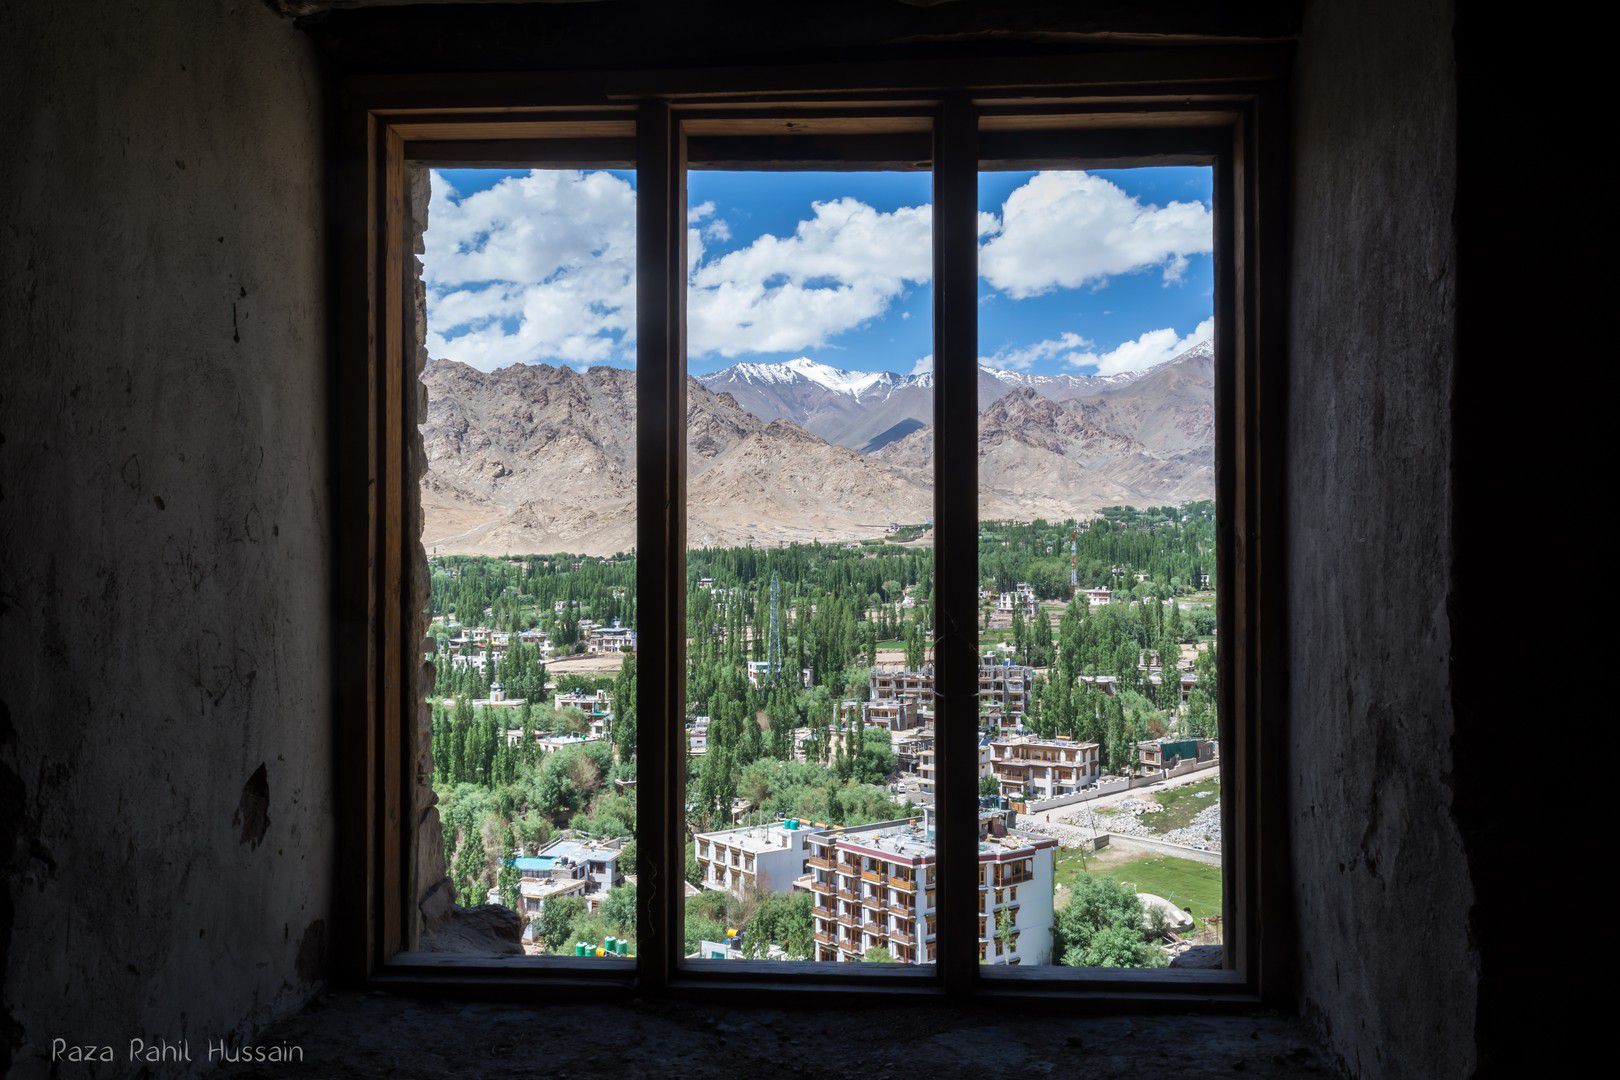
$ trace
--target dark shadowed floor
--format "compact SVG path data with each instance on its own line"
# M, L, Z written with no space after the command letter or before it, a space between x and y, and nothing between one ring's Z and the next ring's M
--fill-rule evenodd
M963 1077L1128 1077L1134 1080L1165 1078L1334 1076L1298 1021L1273 1015L1229 1017L1170 1015L1072 1019L1020 1013L1010 1006L998 1012L929 1007L850 1010L743 1009L729 1006L576 1004L528 1007L416 1000L378 994L341 993L324 996L300 1014L266 1032L256 1045L267 1048L284 1043L303 1047L304 1065L229 1066L229 1075L271 1078L292 1075L410 1078L470 1077L627 1078L671 1076L762 1080L907 1077L916 1080Z

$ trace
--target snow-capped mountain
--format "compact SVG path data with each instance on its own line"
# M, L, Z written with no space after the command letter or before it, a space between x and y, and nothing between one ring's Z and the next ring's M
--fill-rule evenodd
M730 394L742 408L764 420L788 419L830 442L870 453L932 421L933 372L911 373L847 371L804 357L781 363L742 362L696 379L713 392ZM1028 388L1051 401L1067 401L1121 388L1142 377L1140 372L1103 376L1033 374L980 365L978 380L979 404L981 411L1008 393Z

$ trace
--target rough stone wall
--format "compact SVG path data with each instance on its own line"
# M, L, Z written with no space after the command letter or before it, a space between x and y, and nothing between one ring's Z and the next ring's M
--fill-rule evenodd
M0 657L0 805L8 880L0 895L0 948L4 948L4 1053L20 1076L44 1075L52 1037L125 1047L129 1038L237 1038L301 1004L323 978L333 869L327 336L322 103L316 55L302 35L258 0L82 0L0 5L0 162Z
M1452 805L1453 716L1448 613L1455 542L1451 526L1451 446L1455 335L1456 80L1448 0L1386 2L1359 5L1314 3L1303 21L1293 94L1294 190L1288 449L1292 870L1300 937L1299 986L1306 1009L1354 1076L1466 1076L1474 1066L1476 961L1466 932L1473 888Z

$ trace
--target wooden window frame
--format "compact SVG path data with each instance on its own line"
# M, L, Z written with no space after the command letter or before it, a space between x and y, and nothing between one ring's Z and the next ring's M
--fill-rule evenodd
M346 985L522 999L673 992L754 1001L772 997L1003 999L1070 1010L1164 1006L1224 1009L1286 1003L1292 990L1284 774L1282 439L1286 157L1283 94L1290 56L1286 46L1078 49L1071 55L960 62L911 61L724 69L509 75L368 75L341 80L332 221L336 242L332 438L336 519L334 600L338 847L334 973ZM935 429L976 426L977 183L981 169L1204 163L1214 168L1217 469L1225 967L1212 970L982 969L977 961L975 873L940 873L938 963L919 970L764 962L686 962L681 955L685 513L685 170L700 168L932 168L934 181ZM415 513L409 447L421 392L408 378L407 167L415 163L609 166L637 169L637 466L639 954L635 964L481 960L407 953L415 885L408 825L418 643L410 640ZM977 462L973 439L937 440L935 461L938 865L976 866L977 721L952 723L954 701L976 702Z

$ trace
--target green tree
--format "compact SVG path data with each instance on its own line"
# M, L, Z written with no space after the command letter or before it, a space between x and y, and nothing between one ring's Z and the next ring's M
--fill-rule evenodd
M584 901L577 897L559 896L544 901L537 921L539 928L539 940L547 952L571 951L565 948L578 939L574 933L574 927L586 914Z
M465 833L456 855L451 877L456 889L457 902L464 907L473 907L487 902L487 885L484 879L487 872L488 858L481 830L477 828L469 828Z
M637 907L636 886L632 884L624 884L611 889L602 903L599 914L616 935L633 936L637 927Z
M1066 966L1147 967L1163 966L1164 958L1152 945L1145 930L1142 904L1130 887L1110 879L1082 874L1071 884L1069 901L1058 913L1054 923L1054 955Z
M500 868L497 873L497 885L503 906L515 911L520 910L520 891L519 884L521 876L515 865L515 860L518 847L514 828L508 827L505 834L506 838L505 850L500 854Z

